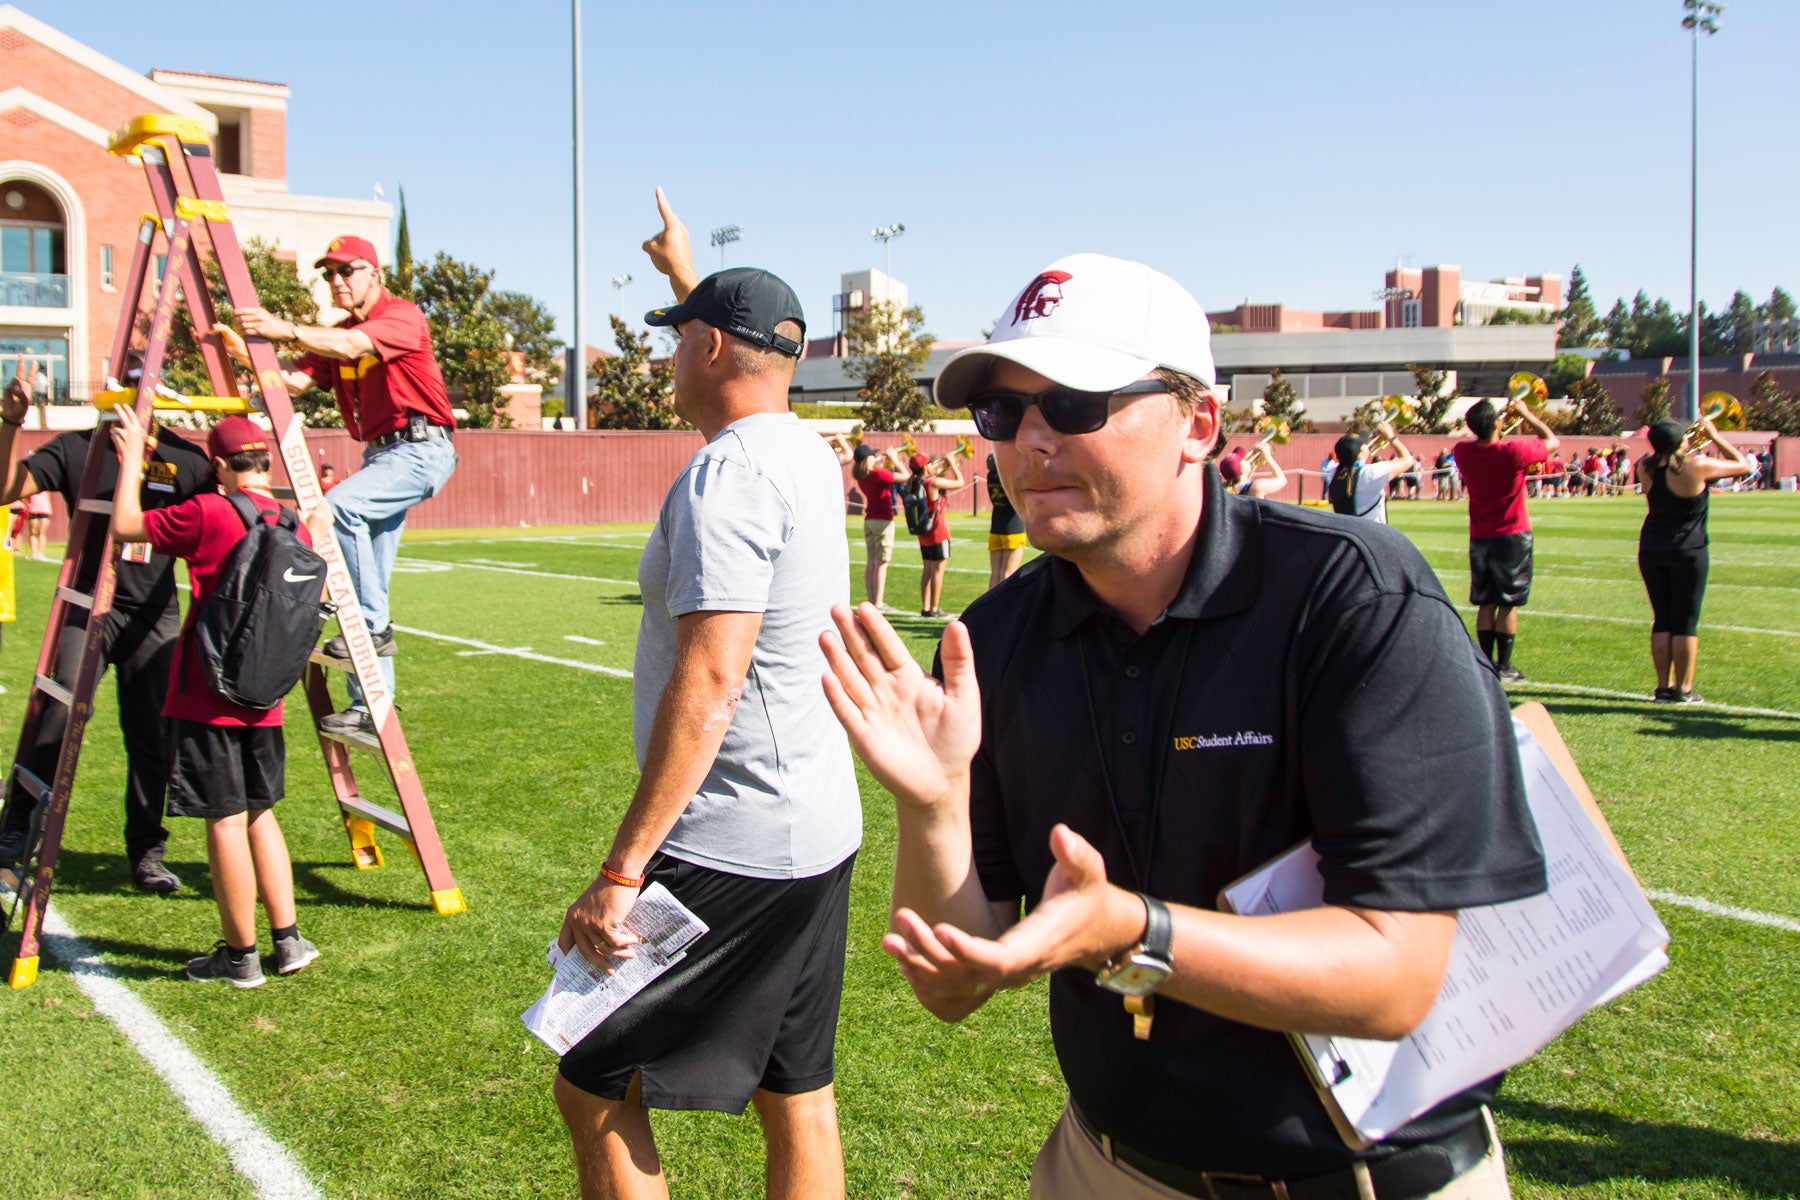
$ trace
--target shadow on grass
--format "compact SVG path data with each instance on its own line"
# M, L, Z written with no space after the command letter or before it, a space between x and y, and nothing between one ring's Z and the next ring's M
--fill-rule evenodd
M83 933L80 940L88 949L98 952L104 961L106 973L128 980L164 980L183 976L186 965L195 955L206 953L212 946L151 945L113 938L91 936ZM85 973L94 969L86 964L69 965L76 955L75 947L61 936L46 934L43 939L44 951L56 968L69 973Z
M643 600L641 594L635 593L622 595L603 595L598 597L598 603L605 605L619 605L643 608Z
M1755 1140L1700 1127L1637 1121L1608 1113L1502 1098L1494 1106L1503 1119L1558 1127L1586 1141L1566 1141L1553 1136L1507 1137L1505 1147L1509 1170L1551 1187L1591 1185L1616 1180L1644 1179L1652 1183L1726 1182L1751 1195L1776 1199L1792 1196L1795 1179L1800 1179L1800 1143Z
M1711 739L1733 738L1766 742L1772 740L1800 741L1800 724L1791 723L1793 719L1779 716L1744 716L1707 709L1704 705L1686 707L1627 701L1614 702L1545 698L1540 701L1557 718L1567 715L1607 716L1637 715L1661 723L1661 727L1646 726L1638 731L1645 736Z
M214 902L205 861L196 860L168 861L167 866L184 882L181 891L159 897L143 892L132 883L123 854L113 855L64 848L58 857L53 894L67 892L89 895L141 895L146 903ZM357 873L347 860L293 860L296 898L303 904L328 904L351 908L383 908L429 912L431 904L360 894L341 887L335 876ZM403 845L389 856L387 870L417 870Z

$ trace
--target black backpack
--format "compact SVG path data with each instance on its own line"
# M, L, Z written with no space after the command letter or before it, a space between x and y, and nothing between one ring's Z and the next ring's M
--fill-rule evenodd
M935 529L936 515L931 500L930 489L926 486L923 475L915 474L908 479L903 489L903 506L909 533L919 536L929 535Z
M1328 498L1335 513L1361 517L1373 512L1380 505L1380 497L1367 509L1358 512L1355 502L1356 483L1363 465L1359 462L1348 468L1341 466L1334 475L1328 490Z
M226 496L246 526L246 532L223 567L215 586L193 621L195 641L208 684L220 697L245 708L268 709L279 703L301 679L328 610L321 602L326 561L298 537L298 518L284 507L267 514L241 493Z

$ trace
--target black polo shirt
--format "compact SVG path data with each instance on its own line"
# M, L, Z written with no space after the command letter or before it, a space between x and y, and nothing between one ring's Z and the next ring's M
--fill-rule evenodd
M1183 905L1212 909L1223 886L1306 838L1320 851L1328 903L1404 911L1445 910L1517 899L1545 889L1545 865L1527 808L1506 699L1430 568L1405 537L1380 524L1224 494L1216 469L1207 468L1198 547L1178 597L1141 638L1097 599L1071 564L1046 554L967 609L983 705L983 741L972 768L971 809L975 861L988 898L1037 904L1052 861L1049 831L1063 821L1101 850L1112 882ZM1050 1016L1058 1058L1076 1103L1101 1131L1162 1160L1207 1169L1290 1177L1331 1169L1359 1156L1343 1146L1286 1038L1159 997L1150 1040L1138 1041L1118 995L1095 986L1091 972L1069 968L1051 977ZM1362 1157L1443 1135L1472 1121L1499 1078L1443 1104Z
M172 431L158 425L155 450L148 455L139 501L145 511L172 506L200 493L217 490L207 454ZM61 493L72 520L94 429L63 432L22 461L40 491ZM126 613L156 614L177 604L173 558L153 552L144 564L121 559L117 564L114 607ZM90 525L87 567L73 585L80 591L91 595L97 577L99 553L108 529L106 515L97 513ZM119 456L108 447L101 460L96 499L113 500L119 474ZM110 440L110 424L104 432Z

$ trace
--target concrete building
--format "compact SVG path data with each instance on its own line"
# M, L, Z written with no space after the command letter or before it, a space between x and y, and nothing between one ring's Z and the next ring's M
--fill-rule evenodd
M297 195L287 191L286 117L288 86L187 71L154 70L146 77L9 5L0 5L0 381L11 378L21 354L32 356L49 372L57 398L86 398L113 371L107 357L124 301L117 291L127 272L140 217L150 204L141 164L106 152L113 134L134 116L159 111L198 120L214 137L215 160L240 239L261 238L277 247L325 297L310 264L333 235L355 233L384 248L390 241L391 207L383 202Z

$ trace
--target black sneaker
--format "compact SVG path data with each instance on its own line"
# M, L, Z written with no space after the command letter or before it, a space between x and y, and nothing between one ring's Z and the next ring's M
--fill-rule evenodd
M141 890L157 894L169 894L180 890L182 881L166 867L164 861L165 847L155 846L141 855L132 868L132 879Z
M1526 682L1526 677L1515 667L1509 664L1498 668L1498 675L1503 682L1512 683Z
M378 657L392 657L396 655L397 648L392 627L372 634L372 641ZM321 648L323 653L330 657L347 660L351 657L344 637L340 635L329 640Z
M19 828L0 833L0 868L14 868L29 849L29 828Z
M1653 699L1654 703L1679 703L1681 694L1678 689L1667 687L1659 687L1654 690Z
M322 733L338 735L363 736L374 737L376 732L370 714L366 709L351 708L342 712L329 714L318 721L318 728Z
M317 947L304 937L297 934L295 936L276 940L274 944L274 957L277 974L285 976L297 973L318 958L320 953Z
M234 988L247 989L261 986L266 981L257 954L251 952L242 962L233 962L229 945L221 938L211 952L190 960L186 968L186 976L189 980L202 982L217 981L229 982Z

